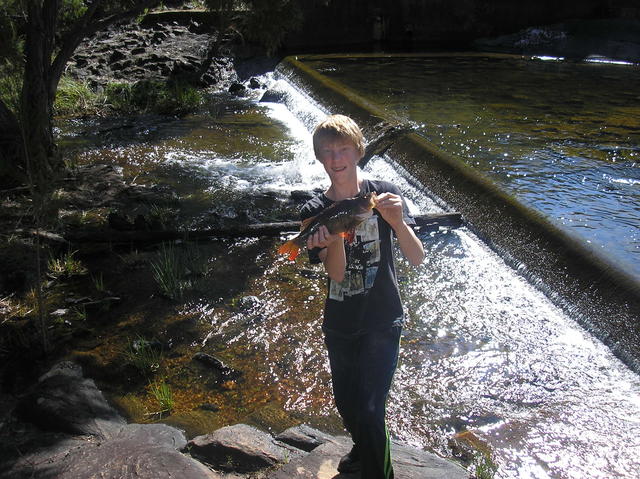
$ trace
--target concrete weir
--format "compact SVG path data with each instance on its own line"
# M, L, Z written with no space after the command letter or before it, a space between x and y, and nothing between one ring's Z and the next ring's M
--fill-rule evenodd
M399 139L387 153L393 160L424 187L425 191L440 199L451 208L461 212L468 227L531 282L543 291L552 301L608 346L624 362L636 372L640 374L640 356L637 349L640 344L640 281L623 271L610 260L552 223L540 213L523 205L513 196L500 189L489 178L465 164L459 159L440 150L419 135L411 133ZM382 121L393 122L399 121L377 105L363 98L338 81L328 78L304 63L305 58L319 58L311 55L286 57L278 66L277 73L322 105L330 112L347 114L367 130ZM484 57L503 57L508 55L480 54ZM463 55L481 55L470 53Z

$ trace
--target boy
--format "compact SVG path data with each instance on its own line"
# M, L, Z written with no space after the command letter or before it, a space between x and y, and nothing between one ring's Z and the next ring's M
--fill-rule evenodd
M313 140L315 156L323 165L331 181L329 189L306 203L301 210L302 220L314 216L334 202L375 191L379 200L373 215L358 226L352 243L347 243L340 234L331 235L324 225L307 240L310 262L322 262L329 277L323 327L330 363L334 396L337 408L354 442L351 452L342 458L338 466L339 472L354 472L360 470L362 479L393 479L389 439L385 424L385 403L397 363L403 314L394 267L392 236L396 237L402 252L412 265L419 265L424 259L423 246L409 225L414 223L396 186L388 182L365 180L356 166L364 154L364 138L357 124L347 116L333 115L321 122L314 131Z

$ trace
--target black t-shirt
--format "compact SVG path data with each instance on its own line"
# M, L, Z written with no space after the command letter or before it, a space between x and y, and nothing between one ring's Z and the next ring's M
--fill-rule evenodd
M392 240L393 230L374 208L374 214L357 227L353 243L344 242L347 262L344 281L340 284L328 278L323 327L325 333L346 336L354 336L370 331L387 329L396 325L402 325L403 311L396 279ZM334 202L324 194L320 194L307 202L301 209L300 216L302 220L316 215ZM393 183L382 181L364 180L361 187L361 195L374 191L379 194L386 192L401 195L399 190ZM407 225L415 224L403 199L404 218ZM318 251L312 249L309 253L309 258L312 263L319 263Z

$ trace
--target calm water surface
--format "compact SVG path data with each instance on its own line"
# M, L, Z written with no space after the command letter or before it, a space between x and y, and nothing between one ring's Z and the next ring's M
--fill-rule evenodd
M338 58L305 61L328 77L339 80L359 94L379 104L400 118L414 124L418 132L434 144L483 172L526 204L542 212L567 231L606 255L621 268L633 275L640 276L640 66L474 57L394 57L390 58Z
M390 433L405 442L452 456L451 441L457 439L491 451L502 478L635 478L640 467L640 379L616 358L465 228L422 236L427 258L418 269L399 261L400 288L408 311L400 361L388 405ZM153 326L144 323L160 340L173 343L166 378L178 397L176 411L164 420L185 428L191 436L225 425L246 420L277 432L292 423L305 422L339 433L340 425L332 403L328 365L320 330L324 290L324 273L300 259L295 264L274 253L282 239L256 238L224 242L205 259L212 270L204 278L208 285L177 302L153 300ZM67 142L78 142L78 161L106 161L120 165L131 180L161 183L201 206L201 214L186 214L186 224L206 225L214 213L224 215L223 204L241 207L246 196L278 199L284 205L290 191L327 186L322 169L313 158L309 129L326 113L281 80L273 85L287 95L286 104L258 104L254 99L230 100L225 108L180 120L148 121L142 131L138 121L107 142L104 133L89 139L93 126L79 125L67 130ZM193 365L191 358L197 350L214 354L245 374L240 381L222 388L207 385L204 373ZM401 187L415 213L436 212L437 205L397 173L395 166L377 158L368 165L366 175L393 180ZM116 399L121 406L142 403L149 394L143 388ZM122 336L122 329L137 323L136 316L118 320L110 334ZM219 412L202 412L197 401L217 404ZM149 417L129 407L132 419L143 421ZM223 286L241 277L241 281L230 294ZM248 307L237 307L248 295L252 297ZM221 191L226 201L215 202Z

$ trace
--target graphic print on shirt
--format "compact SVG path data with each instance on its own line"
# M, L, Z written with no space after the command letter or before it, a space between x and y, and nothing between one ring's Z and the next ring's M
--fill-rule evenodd
M380 260L380 240L377 215L373 215L356 227L354 242L350 245L345 243L345 250L347 257L347 269L344 279L341 283L330 280L329 291L329 298L338 301L343 301L345 296L351 296L363 293L372 287L376 277Z

